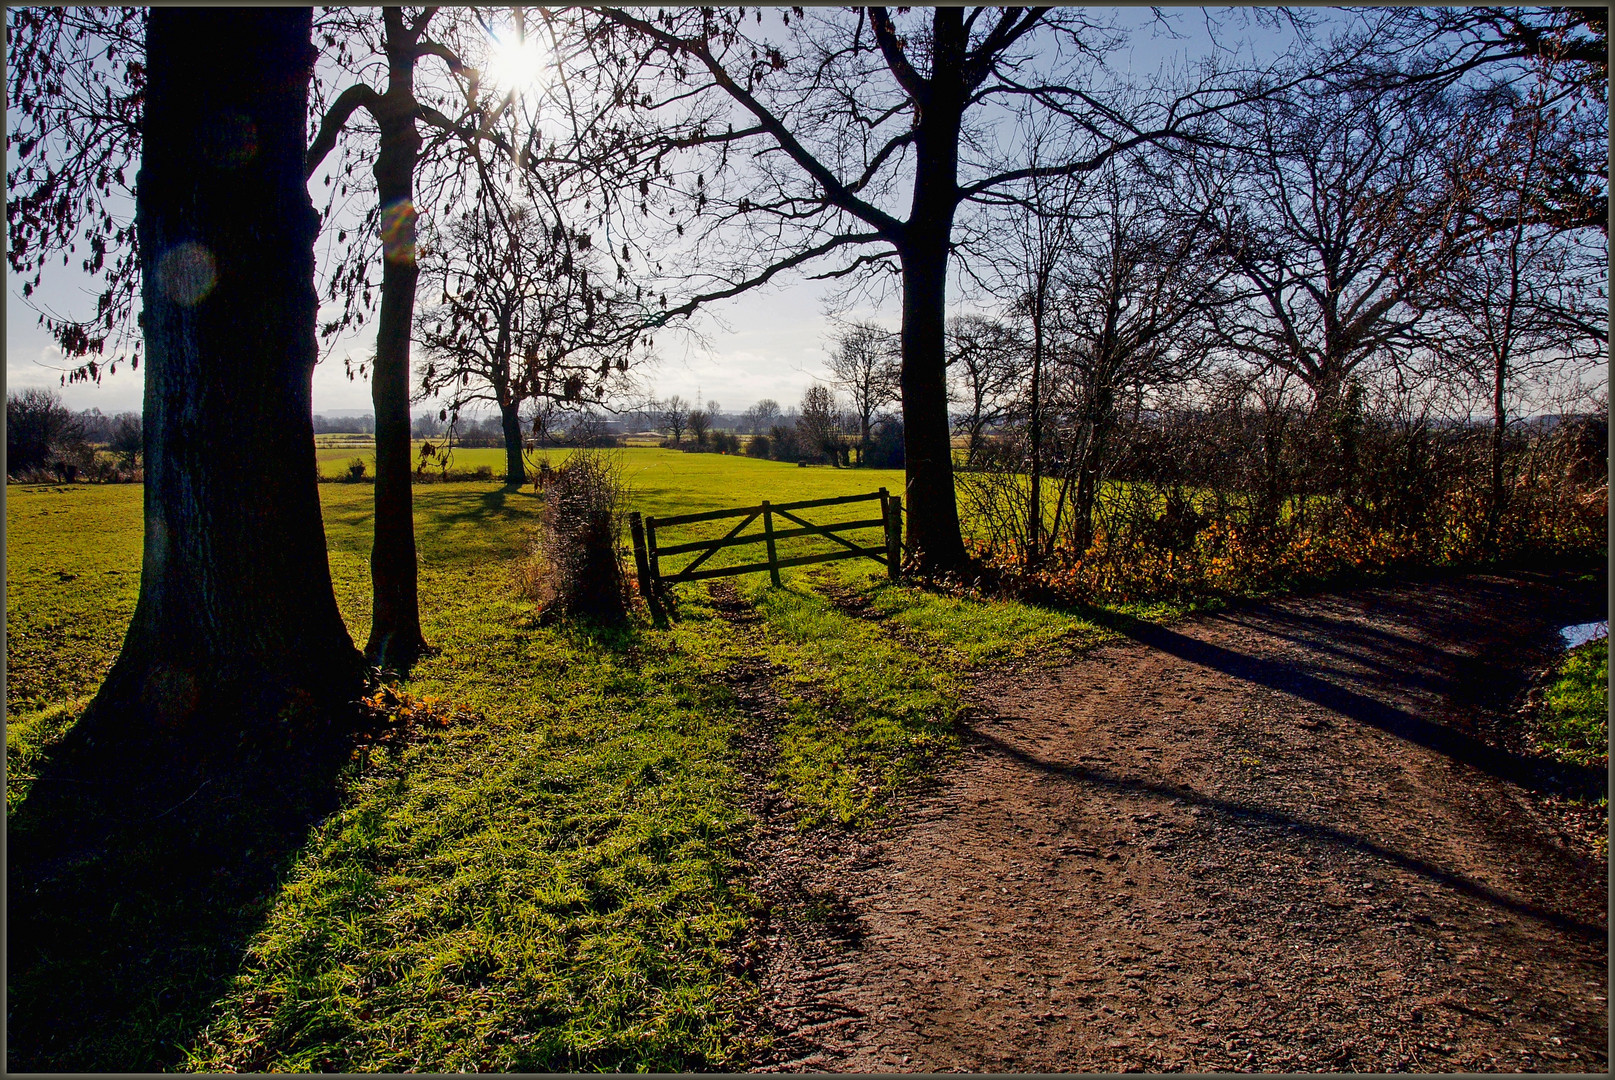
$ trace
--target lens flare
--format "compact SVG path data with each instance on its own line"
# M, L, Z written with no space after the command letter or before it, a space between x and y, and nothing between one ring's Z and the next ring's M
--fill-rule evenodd
M412 265L416 258L416 211L412 201L405 199L388 205L381 212L380 231L385 259L397 264Z
M187 308L194 307L209 295L217 283L217 272L214 257L206 246L193 241L185 241L171 248L161 256L158 266L158 283L165 293L174 303Z

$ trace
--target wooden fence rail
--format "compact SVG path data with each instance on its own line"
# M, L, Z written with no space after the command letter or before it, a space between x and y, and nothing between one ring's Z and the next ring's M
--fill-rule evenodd
M875 493L775 504L765 501L758 505L660 517L629 514L640 590L658 622L666 618L662 598L667 587L681 582L768 571L774 586L780 585L780 568L853 558L869 558L886 566L889 578L897 579L901 562L901 499L881 489ZM670 527L728 519L741 518L723 537L659 547L656 531ZM798 516L810 509L874 501L880 503L879 517L820 524ZM706 569L700 568L717 550L751 544L765 545L766 561ZM832 540L841 550L781 558L777 552L777 541L810 535ZM883 529L883 543L879 546L863 546L839 534L873 528ZM672 574L662 572L661 558L696 553L696 558ZM763 531L746 535L743 531L760 517ZM776 516L797 527L775 529Z

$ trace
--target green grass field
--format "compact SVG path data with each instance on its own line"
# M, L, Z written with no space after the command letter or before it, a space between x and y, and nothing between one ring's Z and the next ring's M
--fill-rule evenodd
M435 652L416 668L407 689L462 709L476 720L366 758L346 776L340 808L315 826L265 898L245 952L214 959L233 973L223 989L174 977L154 988L137 964L83 947L38 970L8 972L13 1014L48 1010L58 1034L50 1049L12 1047L12 1068L404 1071L742 1068L758 1049L743 1020L757 989L732 960L757 911L739 855L749 827L736 746L747 722L723 676L737 662L773 661L784 711L769 785L795 804L800 821L866 827L882 819L909 784L955 752L960 674L981 662L1100 639L1104 632L1076 615L1010 603L953 599L886 582L875 563L843 562L791 572L777 591L763 574L731 579L763 617L742 626L720 619L702 585L682 586L679 618L665 631L642 622L628 634L542 624L516 585L542 505L539 495L490 482L422 484L415 491L423 624ZM30 780L112 663L139 588L141 489L137 486L11 486L8 490L8 811L26 805ZM739 458L633 448L619 453L633 508L658 515L901 488L901 474L812 468ZM320 485L336 597L354 638L368 631L371 486L363 484ZM861 590L889 620L880 626L841 612L830 591ZM78 987L90 984L111 1006L77 1009Z

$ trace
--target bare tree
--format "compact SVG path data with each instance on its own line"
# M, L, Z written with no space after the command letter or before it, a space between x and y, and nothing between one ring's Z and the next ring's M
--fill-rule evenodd
M780 415L780 408L776 400L764 398L760 400L744 414L743 421L750 434L764 434L773 425Z
M1045 175L1038 167L1047 158L1063 159L1061 143L1044 130L1032 132L1030 158L1032 171L1019 186L1010 211L1010 236L1000 263L1013 311L1022 318L1027 328L1029 370L1026 375L1027 492L1025 558L1028 566L1037 566L1046 548L1043 482L1045 471L1044 432L1047 408L1045 390L1054 285L1059 266L1071 246L1075 222L1074 205L1083 185L1083 178L1064 174Z
M590 235L558 221L546 223L535 205L512 202L486 183L476 205L441 229L421 249L421 267L436 302L425 308L417 322L426 361L419 380L420 396L447 395L446 409L455 413L475 401L488 401L499 409L507 456L507 483L524 483L520 410L525 401L541 399L565 403L602 400L614 378L627 371L632 353L641 340L638 310L617 291L602 285Z
M834 387L845 395L858 422L859 442L859 462L863 462L871 443L871 423L875 412L898 398L900 359L893 334L872 323L854 322L845 327L837 336L828 362Z
M687 417L687 423L692 437L698 447L705 447L709 431L712 425L712 416L709 408L696 408L690 410Z
M1584 362L1603 362L1608 356L1607 236L1590 228L1571 230L1547 221L1535 209L1559 144L1541 99L1548 89L1544 80L1521 97L1510 94L1478 116L1476 127L1490 134L1469 164L1474 183L1470 212L1481 224L1485 236L1434 284L1429 294L1440 315L1439 352L1487 389L1492 421L1488 452L1489 501L1485 529L1486 543L1495 543L1508 498L1504 453L1512 409L1528 381L1580 354ZM1597 259L1577 259L1583 245L1575 232L1599 237Z
M635 65L635 83L618 77L614 91L647 112L668 115L694 101L686 122L662 143L668 153L687 148L707 153L683 187L663 181L691 211L709 222L749 224L744 241L712 264L711 285L669 312L689 311L707 300L733 295L800 266L819 265L828 278L885 269L902 283L902 392L910 542L924 570L955 570L965 559L954 493L945 357L947 279L960 211L1000 201L1006 188L1035 175L1077 175L1093 170L1130 146L1194 139L1219 109L1247 96L1220 72L1199 89L1156 102L1100 101L1096 58L1113 40L1080 9L942 7L909 11L876 7L843 14L823 10L782 12L783 33L747 27L743 9L603 10L594 37L603 64L620 55ZM1072 133L1070 158L1031 167L986 130L1004 107L1047 113ZM646 62L660 65L660 82L646 78Z
M333 97L306 155L305 175L311 179L360 112L372 127L354 134L374 137L371 171L376 199L355 239L379 238L382 270L375 351L369 366L376 427L375 525L372 552L372 627L365 654L380 667L406 671L426 646L420 627L410 471L409 348L419 270L416 258L417 172L424 160L441 168L429 187L439 188L440 199L458 185L468 162L477 160L481 142L492 134L488 112L497 106L477 94L477 80L450 40L434 40L428 33L434 21L452 33L458 13L430 6L407 18L403 8L382 8L378 41L373 16L356 10L346 21L337 59L349 58L354 41L385 60L386 85L379 90L362 76ZM343 315L321 328L328 337L339 333L370 308L369 260L349 256L330 279L330 299L343 301ZM417 65L428 56L442 62L454 76L467 80L464 115L452 120L417 93ZM360 57L359 71L373 72L376 66ZM433 134L428 141L417 125L425 125ZM349 183L343 179L334 190L343 194ZM351 161L343 175L351 177Z
M1024 344L1010 323L980 315L968 314L951 318L948 325L948 356L954 384L953 399L966 404L966 410L955 423L966 439L967 463L973 466L981 464L986 432L1004 420L1012 395L1021 388L1024 374L1021 362Z
M672 441L676 447L682 440L683 434L688 426L692 408L680 395L673 395L659 405L658 410L661 424L670 432Z
M1454 125L1450 100L1438 92L1415 88L1387 92L1376 89L1341 90L1328 95L1275 97L1251 107L1249 147L1219 156L1202 178L1204 203L1217 208L1218 249L1231 258L1244 284L1248 302L1219 308L1219 329L1225 344L1261 363L1291 373L1314 393L1314 417L1334 442L1334 488L1349 491L1353 462L1352 432L1359 412L1353 378L1364 364L1404 361L1420 340L1421 313L1414 300L1455 259L1469 241L1446 147Z
M1229 266L1213 249L1214 236L1209 213L1175 213L1171 200L1172 173L1136 167L1108 169L1097 177L1082 201L1080 221L1060 255L1050 313L1054 375L1063 391L1062 482L1053 531L1059 532L1059 516L1069 505L1071 546L1078 554L1088 548L1094 507L1112 458L1112 440L1121 424L1123 409L1149 390L1178 385L1196 375L1212 344L1206 319L1223 305Z
M823 458L833 464L842 464L847 449L842 436L843 425L840 408L831 389L815 382L804 393L799 416L796 423L798 448L804 457Z

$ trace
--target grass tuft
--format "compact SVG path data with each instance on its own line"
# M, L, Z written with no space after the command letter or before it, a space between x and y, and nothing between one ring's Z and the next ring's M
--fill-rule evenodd
M1608 671L1609 643L1606 637L1571 649L1556 667L1544 692L1538 718L1536 736L1540 747L1561 761L1580 765L1605 766L1608 760L1607 732L1608 722Z

